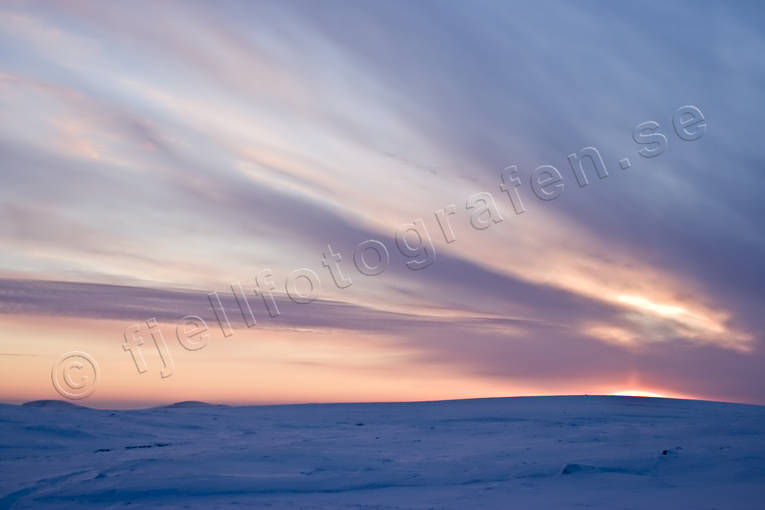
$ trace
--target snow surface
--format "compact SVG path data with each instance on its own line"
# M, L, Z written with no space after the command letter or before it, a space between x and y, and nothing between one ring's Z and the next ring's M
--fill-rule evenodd
M231 508L388 510L393 509L674 509L765 509L765 407L681 400L626 397L535 397L419 403L228 407L192 403L146 410L108 411L44 402L26 406L0 405L0 508Z

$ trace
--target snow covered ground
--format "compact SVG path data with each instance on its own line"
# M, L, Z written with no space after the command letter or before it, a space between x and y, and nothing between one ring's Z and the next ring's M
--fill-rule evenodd
M127 411L90 410L60 403L19 406L0 405L0 508L152 508L389 509L672 509L717 510L765 508L765 407L680 400L625 397L538 397L401 404L356 404L253 407L187 406Z

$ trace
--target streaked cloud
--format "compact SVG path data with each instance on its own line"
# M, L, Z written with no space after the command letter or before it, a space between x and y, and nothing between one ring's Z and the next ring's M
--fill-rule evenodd
M218 289L235 311L229 285L241 281L250 292L257 272L271 268L281 291L290 271L306 266L321 276L320 301L301 307L279 296L284 313L275 329L384 336L419 362L449 365L456 373L548 385L564 392L565 382L614 379L628 371L659 379L676 391L763 402L762 385L752 368L762 360L762 305L765 205L760 135L765 39L758 24L760 6L701 3L621 5L555 3L546 8L489 2L323 2L225 2L219 6L173 2L121 5L77 1L62 3L6 2L0 9L0 175L0 243L0 310L3 314L118 321L156 318L169 323L189 312L211 318L206 293ZM396 248L395 230L422 217L434 242L438 260L424 271L410 271ZM601 149L610 177L579 188L565 157L590 144ZM378 239L391 251L391 266L378 277L365 277L352 266L353 248L367 239ZM699 105L709 122L709 132L697 142L683 142L672 133L672 112L685 103ZM668 152L652 161L639 157L631 134L636 123L656 119L669 139ZM564 175L564 193L554 202L537 201L528 184L532 169L551 163ZM504 220L481 232L471 228L465 202L471 194L492 192ZM509 164L519 165L525 213L517 215L499 187L501 170ZM339 290L320 260L329 243L339 253L354 285ZM452 204L456 243L445 243L433 212ZM733 378L717 388L698 374L706 372ZM636 164L622 171L616 162L627 155ZM520 358L529 368L504 368Z

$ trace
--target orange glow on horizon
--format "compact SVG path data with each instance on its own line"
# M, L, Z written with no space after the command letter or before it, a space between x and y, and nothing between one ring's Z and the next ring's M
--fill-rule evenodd
M663 398L692 399L696 399L695 397L687 395L683 395L675 393L654 391L639 389L629 389L611 393L608 395L617 396L629 396L640 397Z

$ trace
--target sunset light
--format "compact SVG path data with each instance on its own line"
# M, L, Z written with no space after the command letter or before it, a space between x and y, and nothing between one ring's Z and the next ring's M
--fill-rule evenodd
M765 70L765 2L675 1L351 0L2 0L0 15L0 508L188 508L522 510L758 510L765 500Z

